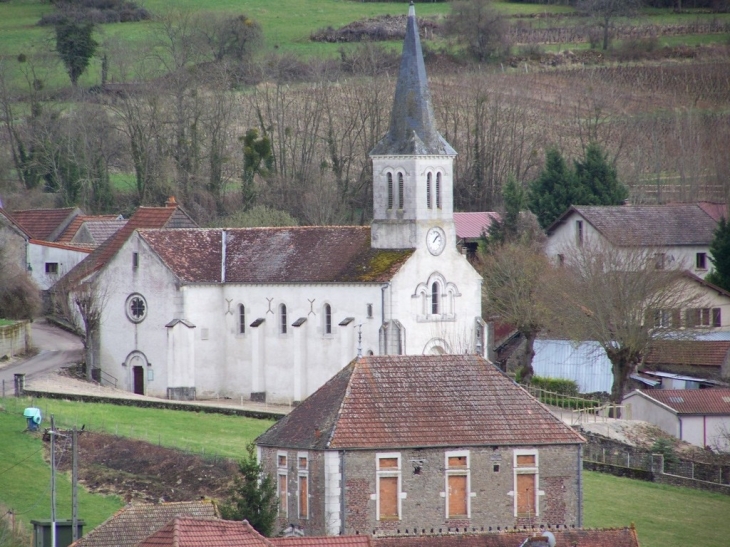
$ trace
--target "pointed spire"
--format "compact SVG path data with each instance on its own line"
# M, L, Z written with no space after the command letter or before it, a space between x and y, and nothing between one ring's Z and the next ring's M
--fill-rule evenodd
M409 9L401 62L388 134L375 146L369 155L457 155L453 149L436 130L428 83L413 2L411 1Z

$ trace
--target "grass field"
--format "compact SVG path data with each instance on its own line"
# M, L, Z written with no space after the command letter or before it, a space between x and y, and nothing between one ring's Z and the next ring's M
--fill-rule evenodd
M685 547L689 546L718 547L726 545L730 532L730 497L693 490L631 480L593 472L584 472L584 523L586 527L624 527L633 522L637 528L642 547ZM271 422L219 415L146 409L51 400L40 400L35 402L44 412L53 412L60 425L84 424L96 430L102 427L107 431L157 442L158 436L163 445L188 447L192 450L238 457L248 442L269 427ZM0 412L0 503L18 512L18 518L26 523L35 518L48 518L50 469L43 458L42 442L38 436L22 432L25 425L21 410L31 402L7 398L0 401L5 410ZM101 522L122 505L117 498L82 493L80 502L81 512L90 529ZM70 516L70 489L68 476L59 478L59 518Z
M633 522L636 526L640 543L643 547L719 547L726 546L730 537L730 496L627 479L594 472L584 472L584 510L586 527L623 527Z

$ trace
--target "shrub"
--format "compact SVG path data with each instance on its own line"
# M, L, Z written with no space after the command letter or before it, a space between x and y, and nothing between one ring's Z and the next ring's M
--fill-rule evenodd
M531 386L557 393L570 396L579 396L578 384L572 380L545 377L533 376L531 380Z

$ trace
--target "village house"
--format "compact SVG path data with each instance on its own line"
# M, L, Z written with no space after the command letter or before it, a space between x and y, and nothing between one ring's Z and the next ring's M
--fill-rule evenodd
M476 355L363 356L355 360L256 440L259 458L265 472L276 478L279 495L279 525L282 529L289 523L302 527L306 535L381 534L410 530L466 532L475 528L484 530L526 525L555 525L582 526L581 476L583 438L485 359Z
M711 389L693 389L673 390L655 389L647 391L635 390L624 397L623 404L629 405L632 419L645 421L654 424L669 434L695 445L725 451L730 450L730 388L713 388Z
M711 269L709 247L720 219L726 215L726 204L702 202L689 204L602 206L572 206L559 217L547 230L546 254L558 264L577 247L587 244L620 248L638 248L652 253L658 269L667 268L684 269L701 278L705 277Z
M99 360L104 373L117 379L117 388L174 399L224 396L290 404L305 399L355 357L359 348L367 355L402 355L467 353L485 354L488 346L486 326L481 317L481 277L457 248L453 209L453 149L436 130L415 15L411 6L389 131L372 151L374 216L371 227L299 227L242 229L138 230L107 254L108 260L93 271L99 286L105 287L106 298L99 338ZM131 233L132 219L119 233Z

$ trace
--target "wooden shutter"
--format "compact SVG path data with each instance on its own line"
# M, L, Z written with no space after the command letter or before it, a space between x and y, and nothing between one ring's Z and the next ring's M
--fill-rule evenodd
M280 514L287 516L287 476L282 474L283 475L278 475L278 486L279 504L279 508Z
M517 466L534 466L536 461L535 459L535 455L518 455L516 458L517 462Z
M517 474L517 511L519 516L532 515L536 515L535 504L535 474Z
M379 480L379 513L380 519L398 519L398 477L381 477Z
M715 327L720 327L721 325L721 308L712 308L712 325Z
M448 518L467 517L467 475L450 475L448 478L448 501L449 505Z
M681 310L677 309L672 309L671 312L671 327L674 328L679 328L681 325Z
M299 476L299 519L308 519L308 476Z

